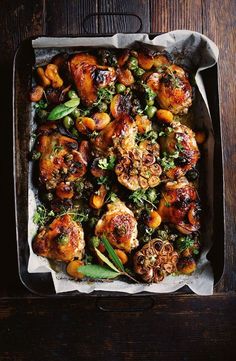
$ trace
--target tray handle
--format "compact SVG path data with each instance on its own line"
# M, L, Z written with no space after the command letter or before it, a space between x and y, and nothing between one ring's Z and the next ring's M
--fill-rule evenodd
M90 34L90 33L86 28L86 24L90 18L94 17L98 17L99 21L100 23L100 21L99 17L104 16L112 16L110 17L118 16L133 17L137 18L139 22L139 26L137 30L135 31L131 31L134 33L138 33L142 31L143 27L142 19L137 14L131 13L113 12L93 12L95 13L91 13L84 17L82 25L85 32L85 33Z
M154 301L153 297L149 296L150 297L144 297L140 296L136 297L132 297L122 298L117 297L105 298L98 298L96 301L96 306L98 310L105 312L142 312L147 311L153 308L155 302Z

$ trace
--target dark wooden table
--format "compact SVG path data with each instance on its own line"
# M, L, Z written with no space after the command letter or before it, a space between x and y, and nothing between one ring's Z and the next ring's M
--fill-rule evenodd
M235 26L236 4L235 0L95 0L0 0L0 54L1 146L1 224L0 301L0 360L51 360L107 360L111 361L136 360L223 360L235 359L234 347L236 340L236 228L235 223L236 200L235 193L236 175L235 168L236 152L235 141L236 137L235 58ZM143 25L142 32L164 32L176 29L188 29L201 32L210 37L220 47L219 77L220 93L220 107L223 147L225 198L225 265L224 276L221 280L213 297L203 297L177 294L117 299L100 299L95 297L46 299L33 295L22 286L17 275L17 264L15 234L12 168L12 62L14 53L21 40L30 36L49 35L81 34L85 31L95 33L133 32L139 29L139 19L121 16L96 16L88 18L83 27L83 20L87 15L99 12L134 13L140 17Z

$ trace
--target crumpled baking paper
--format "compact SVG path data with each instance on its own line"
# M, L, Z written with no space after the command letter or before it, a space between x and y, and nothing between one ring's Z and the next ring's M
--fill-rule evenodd
M76 52L76 47L104 47L125 48L133 45L136 41L155 46L159 50L165 49L169 52L176 54L180 52L183 56L179 58L179 62L187 66L196 71L196 82L198 89L193 107L193 113L197 119L198 126L204 126L208 131L209 135L204 149L204 181L206 186L207 198L207 224L204 228L202 234L204 245L198 262L197 269L192 275L168 276L161 282L157 284L131 284L127 282L118 280L99 282L84 281L80 282L71 279L60 267L56 270L51 268L48 260L42 257L35 255L32 250L32 240L37 231L37 227L32 221L34 212L37 204L37 191L34 187L31 180L32 168L32 164L29 164L29 180L28 203L29 209L28 232L28 242L30 250L30 254L28 266L28 272L32 273L45 272L51 272L56 293L58 293L77 290L82 293L90 293L94 291L123 292L130 294L142 292L163 293L173 292L186 285L194 292L199 295L211 295L213 292L214 280L213 273L210 262L207 259L207 254L212 246L213 202L213 169L214 139L211 119L205 90L202 79L201 72L205 69L209 68L216 64L219 52L217 46L209 39L205 36L199 33L185 30L178 30L160 35L151 40L147 34L117 34L111 37L89 37L67 38L47 38L41 37L31 42L34 49L36 58L36 64L46 63L54 55L63 50L70 52ZM31 123L33 128L33 109ZM30 145L32 148L33 140Z

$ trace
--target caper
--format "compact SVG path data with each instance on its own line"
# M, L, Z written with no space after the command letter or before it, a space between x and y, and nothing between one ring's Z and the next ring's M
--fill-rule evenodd
M99 246L100 242L99 238L95 236L93 236L90 240L91 245L95 248L97 248Z
M54 197L52 193L50 192L45 194L45 198L49 201L52 201Z
M96 217L92 217L91 219L90 217L89 224L90 228L92 228L97 224L98 220Z
M121 84L122 83L117 83L116 86L116 92L119 93L123 93L126 89L125 85Z
M78 97L78 96L76 92L72 90L71 89L68 93L68 97L71 99L79 98Z
M194 169L190 169L186 174L186 176L189 181L193 181L197 179L199 175L197 170L193 168Z
M42 201L47 202L51 202L53 199L54 198L53 193L50 192L46 193L45 192L41 194L41 197Z
M69 116L65 116L63 120L63 123L66 129L67 129L71 128L74 124L74 123L73 119Z
M141 77L145 72L145 70L141 68L136 68L134 74L136 75L134 76Z
M146 102L147 105L150 106L154 105L154 99L147 99Z
M157 110L158 109L154 106L148 106L146 110L146 115L147 113L148 118L153 118L153 117L155 114Z
M75 108L71 114L74 118L76 118L80 116L80 111L77 107L76 110Z
M72 135L73 135L77 137L79 136L79 132L74 128L73 127L71 131Z
M99 106L97 106L99 111L102 112L106 112L107 110L107 104L104 102L102 102L97 105Z
M148 199L150 202L154 202L156 200L157 196L156 190L154 189L149 189L147 193Z
M37 160L41 157L41 153L36 151L35 149L34 151L33 151L31 156L32 160Z
M176 241L176 244L178 249L182 249L184 244L185 244L185 237L178 237Z
M128 68L131 70L133 70L137 68L138 66L138 62L137 58L133 57L130 57L128 61Z
M48 112L47 111L43 109L39 109L38 111L37 109L37 116L42 120L46 120L48 115Z

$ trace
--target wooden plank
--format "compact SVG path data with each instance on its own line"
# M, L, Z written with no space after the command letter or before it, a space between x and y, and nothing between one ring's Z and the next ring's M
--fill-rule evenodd
M58 36L69 35L78 35L85 32L83 26L83 22L86 16L93 12L97 12L97 0L69 0L71 1L63 0L46 0L46 33L51 36L54 35ZM89 33L96 33L98 28L97 23L95 18L90 18L86 23L86 28Z
M122 308L113 312L104 312L97 308L95 299L86 297L79 299L36 299L32 300L20 299L4 301L0 301L0 360L42 360L59 361L66 359L75 360L79 358L83 360L125 361L144 360L180 361L211 360L230 360L231 346L236 340L236 321L235 308L236 296L217 296L213 298L190 296L186 298L164 295L156 298L153 309L144 311L132 312L122 312ZM134 307L138 298L129 298L126 303L132 302ZM119 306L120 299L113 299L111 305Z
M235 122L236 116L236 99L234 95L236 91L235 81L233 81L235 74L234 66L235 62L235 47L236 41L235 24L236 2L231 0L217 1L209 1L203 0L203 30L204 34L211 38L218 46L220 51L219 66L220 105L222 139L223 145L224 176L225 188L225 245L225 276L219 286L220 289L229 290L235 290L236 288L236 231L236 221L235 216L236 212L235 193L234 187L236 183L236 175L235 168L236 160L235 156L236 152L236 142L235 144L236 134Z
M185 29L197 31L202 32L202 11L201 0L150 0L151 27L151 32L167 32L173 30L181 29Z
M68 3L68 9L67 7L68 15L68 33L74 35L81 34L85 33L85 29L89 33L98 33L98 25L97 18L92 17L87 19L83 26L84 21L87 16L93 13L96 13L98 9L98 5L96 0L70 0Z
M8 295L10 289L15 295L18 288L23 289L18 278L16 250L15 235L14 205L13 190L12 148L12 64L13 56L21 40L31 36L36 36L42 34L44 30L43 21L43 0L37 0L33 1L21 0L13 1L1 0L0 23L0 44L1 52L0 57L1 83L5 85L0 88L1 109L0 142L1 168L4 172L4 176L0 177L0 187L3 191L1 195L1 203L4 210L1 215L2 227L7 227L7 232L1 245L1 251L4 255L0 263L0 273L5 275L7 270L7 276L1 278L0 296ZM9 267L9 260L11 260L11 267Z
M68 18L67 7L68 3L67 0L46 0L45 7L45 31L46 35L51 36L60 36L67 35L68 33Z
M135 0L131 1L115 0L100 0L99 2L98 11L102 13L104 12L111 13L126 13L135 14L141 18L142 22L142 32L150 32L150 23L149 4L149 0ZM101 18L99 22L99 32L103 33L130 32L136 32L139 28L140 22L136 17L128 16L108 16L108 15Z

